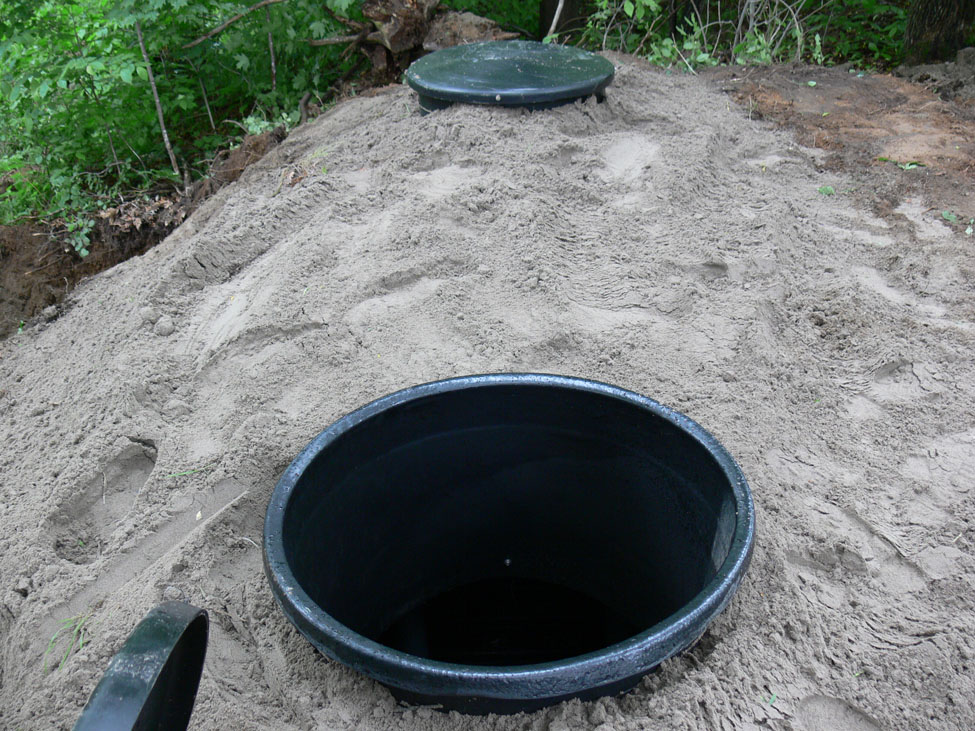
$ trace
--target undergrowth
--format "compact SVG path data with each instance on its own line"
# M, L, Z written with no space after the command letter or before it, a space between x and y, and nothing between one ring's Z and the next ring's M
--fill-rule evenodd
M335 15L357 12L354 0L299 0L270 4L240 19L218 35L190 44L250 5L226 0L42 0L36 3L0 0L0 225L24 221L49 224L82 256L86 255L94 210L163 191L184 190L186 181L204 176L218 151L237 144L243 135L298 122L299 100L307 93L319 101L332 83L356 62L342 55L342 46L313 47L306 41L346 31ZM158 117L162 117L173 153L168 154Z
M765 64L801 61L827 65L848 62L862 68L889 68L902 59L902 43L907 20L908 0L739 0L701 0L697 2L664 2L660 0L594 0L595 10L579 40L590 48L619 50L642 56L657 65L679 67L692 71L700 67L722 64Z

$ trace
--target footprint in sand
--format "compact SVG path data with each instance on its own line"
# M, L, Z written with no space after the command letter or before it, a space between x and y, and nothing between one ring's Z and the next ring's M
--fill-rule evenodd
M660 146L641 136L629 136L615 143L605 150L603 154L604 167L597 173L602 180L609 182L633 183L639 179L644 178L648 175L647 170L659 155Z
M975 481L975 429L938 436L908 456L901 469L901 474L912 482L915 488L911 496L913 522L938 530L959 513L960 506L971 500L971 491ZM928 574L934 578L942 578L949 573L945 571L943 558L947 555L955 555L956 546L951 551L931 553L932 562L929 568L922 559L924 551L919 556L919 562Z
M868 389L869 395L875 402L910 401L936 396L941 390L937 381L939 374L932 364L916 363L903 358L897 358L880 364L873 372L873 382Z
M47 523L53 537L55 554L75 564L86 564L95 560L115 529L116 524L132 506L135 498L148 479L155 466L156 450L150 443L133 444L125 448L102 468L100 472L49 517Z
M480 176L481 172L477 169L467 168L455 165L450 165L434 170L416 173L411 176L412 186L423 195L429 198L436 199L445 197L454 193L458 190L469 185Z
M836 609L841 608L850 589L850 582L873 577L892 595L922 590L928 585L925 574L882 527L867 521L851 508L844 508L825 501L812 499L807 504L811 509L807 511L810 534L821 536L821 540L807 540L786 553L786 562L796 574L804 573L816 586L821 603ZM768 466L787 483L797 485L837 480L839 476L813 466L818 460L805 455L800 459L773 448L766 457Z

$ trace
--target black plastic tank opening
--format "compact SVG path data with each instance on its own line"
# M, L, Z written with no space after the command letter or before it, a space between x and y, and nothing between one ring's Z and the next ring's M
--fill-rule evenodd
M517 384L438 393L381 411L341 434L304 469L290 498L282 530L285 555L299 585L320 608L353 631L388 647L428 659L468 665L519 666L559 660L597 651L649 629L691 601L714 576L728 555L737 515L726 475L709 451L679 426L628 401L589 391Z

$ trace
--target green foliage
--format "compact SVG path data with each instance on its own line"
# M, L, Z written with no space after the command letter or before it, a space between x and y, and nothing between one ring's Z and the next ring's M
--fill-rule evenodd
M61 670L72 653L81 651L90 637L90 630L89 621L92 616L92 612L89 612L61 620L60 627L50 639L44 654L44 673L48 672L48 656L54 653L60 639L67 636L68 642L56 670ZM83 544L79 538L79 546Z
M594 11L590 16L582 38L588 45L605 49L610 48L636 54L640 53L649 42L651 46L655 43L669 37L665 32L664 25L665 15L659 0L594 0ZM669 56L668 51L663 51L662 56Z
M650 45L647 57L651 63L662 66L684 65L690 71L702 66L713 66L718 64L718 59L713 56L707 44L707 40L699 26L693 24L690 29L680 27L677 32L680 37L676 40L670 37L665 37Z
M889 162L893 163L903 170L908 171L927 166L925 164L918 161L910 161L900 162L884 156L877 157L877 160L883 162Z
M821 35L823 62L828 63L850 62L859 67L887 67L895 65L902 59L902 49L907 19L908 0L834 0L825 5L821 11L808 15L805 21L805 33Z
M650 62L662 66L679 66L691 71L701 66L713 66L720 62L713 44L700 17L691 13L681 23L672 24L671 4L653 0L595 0L595 11L590 17L582 39L588 45L604 49L612 48L647 57Z
M79 255L87 254L93 210L163 186L182 186L165 152L149 81L149 70L137 41L136 26L142 31L167 130L180 168L195 178L205 173L217 150L236 142L240 135L296 123L298 100L309 90L320 98L355 59L343 56L344 46L310 47L306 40L348 33L332 14L360 16L358 0L287 0L247 14L215 36L185 47L254 4L251 0L0 0L0 224L31 218L53 223ZM909 0L707 0L671 2L660 0L592 0L593 11L580 40L589 47L618 49L644 56L654 63L689 70L719 63L771 63L794 60L831 64L850 60L860 67L886 67L899 62ZM540 32L538 4L521 0L442 0L445 6L490 17L504 27L536 38ZM269 32L273 41L275 74L272 70Z
M316 0L290 0L246 15L219 34L190 48L183 47L254 4L227 0L43 0L32 4L14 0L0 0L0 179L0 224L28 218L62 222L66 239L84 256L92 223L83 213L163 183L180 184L169 164L135 27L139 23L157 86L165 122L179 163L196 177L205 172L217 149L233 143L244 129L251 133L297 120L298 101L305 92L323 92L353 61L341 58L342 46L311 48L306 39L346 32ZM328 0L327 6L338 14L356 10L355 0ZM272 37L276 72L272 78L268 32Z
M71 244L78 255L84 257L90 253L87 247L90 242L90 233L94 226L94 221L89 218L83 216L71 217L66 222L66 240Z
M751 29L745 35L741 42L734 46L733 51L736 63L743 65L755 64L760 65L773 63L774 50L765 34Z
M592 48L621 50L647 57L652 63L689 69L720 63L763 64L796 61L829 64L850 61L861 67L889 67L900 61L909 0L758 0L752 2L735 2L716 0L667 3L656 0L594 0L594 9L582 38L583 43Z

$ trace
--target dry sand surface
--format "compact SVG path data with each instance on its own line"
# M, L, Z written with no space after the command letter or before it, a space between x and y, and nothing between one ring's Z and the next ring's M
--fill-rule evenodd
M295 132L235 184L220 191L161 245L86 282L60 318L0 343L0 685L0 728L70 728L111 657L142 615L160 601L179 597L210 610L210 649L192 724L195 729L670 729L942 729L975 727L974 486L975 478L975 240L920 215L929 202L906 199L888 220L854 207L842 175L818 171L817 154L748 115L704 79L659 73L622 58L608 99L541 112L459 106L424 117L404 87L349 101ZM594 378L633 389L685 412L714 433L739 460L755 492L759 534L752 567L738 595L694 649L669 661L626 696L512 716L469 717L398 706L384 688L318 655L277 609L263 575L260 544L264 509L279 473L314 435L342 414L395 389L448 376L497 371L545 371ZM64 636L44 655L60 620L89 613L90 643L56 668L67 646Z

